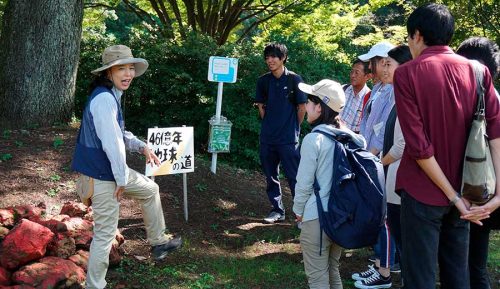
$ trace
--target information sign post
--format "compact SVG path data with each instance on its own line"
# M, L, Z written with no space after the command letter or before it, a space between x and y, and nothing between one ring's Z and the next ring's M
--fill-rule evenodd
M216 115L209 121L211 125L210 138L215 142L211 144L219 143L212 150L212 161L211 170L214 174L216 173L217 155L218 152L229 152L229 138L227 141L227 151L216 150L219 146L220 137L230 135L230 124L229 127L229 134L227 134L227 127L228 122L221 122L221 112L223 88L223 83L235 83L237 78L238 59L234 58L211 56L209 59L208 80L214 82L218 82L218 86L216 108Z

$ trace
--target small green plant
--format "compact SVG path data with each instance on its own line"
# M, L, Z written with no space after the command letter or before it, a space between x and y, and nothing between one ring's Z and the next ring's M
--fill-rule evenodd
M53 197L57 196L58 192L59 194L59 189L57 188L52 188L48 190L47 189L46 193L49 197Z
M6 154L1 154L0 157L0 161L6 161L12 159L12 155L8 153L4 153Z
M4 129L2 135L4 139L9 139L11 136L12 131L7 129L5 131Z
M55 137L53 143L54 148L57 149L62 145L64 144L64 141L59 137Z
M16 148L17 147L19 148L25 145L24 144L22 141L15 141Z
M51 182L57 182L61 180L61 176L60 176L56 174L53 175L52 174L49 178Z
M199 183L195 185L195 187L199 192L203 192L207 190L208 186L207 185L202 183Z
M198 279L189 286L189 288L198 289L206 289L213 288L213 286L212 286L215 281L215 277L212 275L208 273L201 273L200 276L200 278Z
M218 229L219 225L220 224L215 223L210 225L211 229L215 231L216 230Z

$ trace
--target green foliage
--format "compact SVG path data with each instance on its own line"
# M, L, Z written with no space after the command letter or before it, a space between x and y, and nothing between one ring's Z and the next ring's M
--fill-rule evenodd
M52 183L53 182L57 182L61 180L61 176L56 174L52 175L49 177L49 179Z
M59 192L59 188L52 188L48 190L47 189L46 193L49 197L53 197L57 196L57 195Z
M5 154L0 154L0 161L6 161L12 159L12 155L9 153L3 153Z
M55 137L53 141L53 146L56 150L57 149L62 145L64 144L64 141L59 137Z
M2 135L4 139L9 139L11 137L12 131L7 129L5 131L4 129Z

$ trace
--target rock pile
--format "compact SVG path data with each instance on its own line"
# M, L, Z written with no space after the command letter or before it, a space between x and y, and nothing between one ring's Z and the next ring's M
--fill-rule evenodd
M64 204L59 215L51 216L46 214L45 205L41 204L35 207L28 205L11 207L0 209L0 289L10 289L83 288L85 279L89 254L89 249L93 234L93 222L91 209L80 203L70 202ZM110 265L117 265L121 262L120 246L124 241L123 237L118 231L110 255Z

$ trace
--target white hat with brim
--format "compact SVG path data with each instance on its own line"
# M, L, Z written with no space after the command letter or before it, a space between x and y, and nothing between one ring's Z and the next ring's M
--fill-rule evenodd
M358 58L362 61L366 62L368 61L372 58L377 56L382 57L386 57L388 56L388 52L395 47L394 45L388 42L383 41L378 43L371 47L371 48L368 53L358 56Z
M98 75L102 72L112 67L117 65L134 64L135 68L135 77L141 76L147 69L149 65L145 59L139 58L134 58L130 49L130 48L124 45L115 45L106 48L103 52L102 59L103 66L99 68L92 71L92 74Z
M326 105L336 112L340 112L343 108L345 104L345 94L341 84L335 81L327 79L324 79L313 85L309 85L304 83L299 83L298 88L305 93L319 97Z

